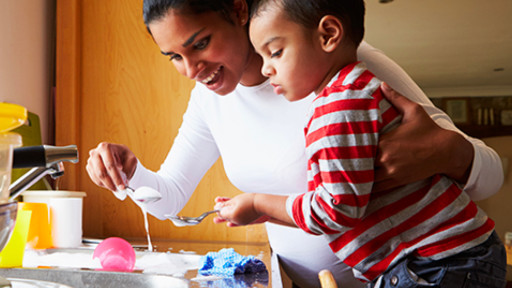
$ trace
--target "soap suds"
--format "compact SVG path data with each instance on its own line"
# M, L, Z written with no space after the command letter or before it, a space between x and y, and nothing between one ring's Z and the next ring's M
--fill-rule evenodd
M202 255L188 254L182 254L166 252L137 252L136 257L135 270L140 270L144 273L175 276L176 277L183 277L188 270L194 270L199 268L199 262ZM23 261L23 267L28 268L34 268L42 266L65 268L79 268L100 269L101 265L99 259L92 259L93 250L86 249L70 252L54 252L43 250L38 250L26 249Z

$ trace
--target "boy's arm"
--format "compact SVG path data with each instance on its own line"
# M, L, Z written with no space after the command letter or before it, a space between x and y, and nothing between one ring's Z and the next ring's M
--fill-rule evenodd
M261 219L264 219L274 223L296 227L295 223L288 215L286 209L286 201L288 196L264 194L245 193L236 196L230 199L219 197L216 200L217 204L215 208L220 210L219 214L220 218L213 219L215 223L228 222L228 226L248 225L262 222Z
M320 94L313 104L314 113L308 124L306 138L308 153L311 157L309 165L308 184L315 190L299 196L291 196L288 211L299 228L311 234L330 234L341 233L358 225L365 214L370 198L374 181L374 163L381 126L393 120L398 121L398 114L389 104L382 102L377 81L368 81L362 76L357 78L359 82L352 85L340 85L344 78L340 77L331 87L332 93L328 95ZM350 77L364 73L363 67L357 66L350 72ZM380 123L382 118L388 119L384 123Z
M288 214L286 208L286 203L288 196L265 194L254 194L254 207L256 211L271 218L270 222L285 225L296 227L298 227L293 220Z

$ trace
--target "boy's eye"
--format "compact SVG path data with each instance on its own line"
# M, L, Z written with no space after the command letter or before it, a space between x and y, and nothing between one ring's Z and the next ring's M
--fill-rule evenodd
M210 41L210 36L207 37L202 39L196 43L194 44L194 48L200 50L201 50L207 47Z
M270 56L271 58L278 57L281 55L283 50L281 49L277 51L272 53L271 54Z

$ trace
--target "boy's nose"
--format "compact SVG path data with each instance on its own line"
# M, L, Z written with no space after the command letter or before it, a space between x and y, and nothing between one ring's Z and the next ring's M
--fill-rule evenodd
M275 74L275 71L271 65L269 65L265 62L264 62L261 69L261 72L264 76L269 77Z

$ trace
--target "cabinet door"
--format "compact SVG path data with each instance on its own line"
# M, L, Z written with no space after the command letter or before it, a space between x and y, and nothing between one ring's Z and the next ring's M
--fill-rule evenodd
M162 55L145 28L142 18L142 1L102 0L57 0L56 83L56 145L76 144L79 148L80 158L79 164L65 164L66 173L58 183L60 189L85 191L88 195L84 200L84 236L96 237L120 236L127 238L145 238L146 234L142 214L139 208L129 200L121 202L108 191L93 184L85 169L89 151L103 141L126 144L148 169L157 170L164 159L178 131L194 82L178 74L168 59ZM244 228L229 229L222 225L216 225L207 220L195 227L175 228L170 221L162 221L150 216L149 227L151 236L156 239L175 239L266 242L266 233L261 225ZM215 196L220 193L229 196L241 193L229 183L220 161L210 169L181 214L194 216L212 208Z

